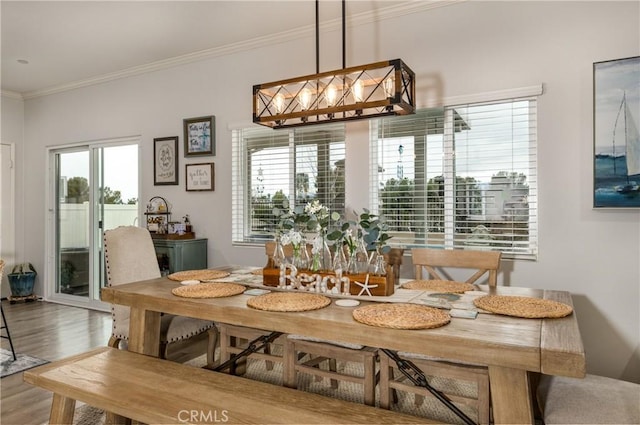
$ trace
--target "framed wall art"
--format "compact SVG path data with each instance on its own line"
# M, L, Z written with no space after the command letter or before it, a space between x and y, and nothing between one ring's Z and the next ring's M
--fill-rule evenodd
M186 191L214 191L214 163L199 163L197 164L186 164Z
M173 137L155 138L154 141L154 185L179 185L178 164L178 136Z
M215 116L206 116L204 117L192 118L183 120L184 132L185 157L189 156L208 155L215 155Z
M640 208L640 138L638 128L640 121L640 56L593 63L594 107L593 131L594 139L594 208Z

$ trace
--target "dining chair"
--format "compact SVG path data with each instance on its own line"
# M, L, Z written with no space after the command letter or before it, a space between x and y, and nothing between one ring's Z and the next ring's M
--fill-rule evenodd
M541 375L536 391L538 405L545 425L568 424L640 424L640 384L596 375L588 374L584 379L545 375Z
M228 361L232 355L239 353L247 347L248 343L262 336L269 334L269 330L232 325L218 322L220 347L220 364ZM273 370L275 362L283 363L284 339L287 337L283 335L272 342L266 343L264 347L258 352L251 353L246 357L260 360L264 360L266 369ZM273 258L276 246L275 242L267 242L265 245L265 253L268 259L266 267L274 267L274 260ZM237 360L235 367L229 369L233 374L242 375L246 372L246 358ZM283 247L285 255L291 256L293 251L291 245Z
M369 405L375 405L375 390L377 382L376 364L378 359L378 348L354 344L348 344L332 340L322 340L309 338L301 335L289 335L286 340L285 355L285 385L292 388L297 388L298 373L305 373L313 375L319 378L329 378L332 389L338 389L339 381L352 382L362 385L363 389L363 403ZM404 249L398 248L393 248L385 257L391 273L391 281L396 281L395 275L399 275ZM339 362L355 362L361 364L363 372L360 376L349 373L344 369L338 367ZM326 364L325 369L320 368L322 364Z
M104 254L107 282L108 287L139 281L160 278L161 275L153 243L149 231L143 228L132 226L122 226L104 232ZM207 353L207 367L211 369L214 365L214 353L217 342L218 331L213 322L197 319L167 314L162 314L161 319L160 357L178 361L185 361L203 354ZM129 307L118 305L112 305L112 334L107 345L117 348L128 341L129 331Z
M472 274L464 281L468 283L480 283L482 278L486 276L486 283L490 286L496 286L501 257L501 252L464 250L442 250L423 248L414 248L411 252L415 279L453 280L447 278L454 271L463 275ZM474 387L474 391L450 392L443 390L454 403L464 405L476 411L478 423L490 423L491 415L488 369L486 365L458 363L439 358L403 352L399 353L400 357L411 361L428 376L442 378L454 383L453 388ZM380 356L380 407L390 408L392 399L396 400L398 390L415 394L415 401L417 405L421 404L425 396L433 396L430 392L407 381L400 374L394 361L381 351Z
M249 342L253 341L262 336L268 335L271 331L253 328L222 323L218 323L220 347L219 359L220 365L230 359L232 355L237 354L241 352L248 347ZM261 350L250 353L244 358L238 360L235 365L229 369L232 374L238 375L242 375L246 372L247 362L247 358L265 361L266 370L274 370L274 362L283 363L283 353L286 335L282 335L272 342L267 342Z

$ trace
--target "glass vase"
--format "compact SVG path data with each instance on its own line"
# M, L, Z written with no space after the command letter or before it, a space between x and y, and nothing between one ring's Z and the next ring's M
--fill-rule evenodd
M363 238L359 238L355 253L355 265L356 273L367 273L369 265L369 255L366 249L366 244Z
M355 274L359 273L356 258L357 245L352 248L349 248L349 252L347 260L346 273L351 274Z
M326 238L322 236L317 236L313 243L311 263L310 269L315 272L327 272L331 270L332 264L332 256Z
M275 241L276 243L272 259L274 268L279 268L281 264L285 263L286 262L286 258L284 254L284 250L279 236L277 236Z
M299 270L303 270L308 268L309 264L309 259L305 244L298 245L293 245L293 253L292 264Z
M373 252L371 257L371 261L369 265L369 271L372 275L381 276L386 276L386 262L383 254L378 250Z
M344 250L341 243L336 243L334 246L334 252L331 270L338 276L340 276L347 271L347 261L345 255Z

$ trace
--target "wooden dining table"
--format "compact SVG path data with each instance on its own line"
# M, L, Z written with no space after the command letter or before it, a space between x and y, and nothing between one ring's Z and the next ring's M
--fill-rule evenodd
M160 315L166 313L267 330L408 352L417 353L457 361L488 365L494 420L498 424L515 424L534 423L534 406L532 394L532 378L538 373L581 378L585 376L585 354L575 312L567 317L548 319L529 319L482 313L475 319L453 318L449 324L435 329L405 330L369 326L355 321L352 316L353 307L340 307L333 302L326 308L304 312L273 312L253 309L247 306L247 300L252 296L243 294L224 298L200 299L177 297L170 291L181 284L165 277L104 288L101 294L102 301L131 307L128 350L159 357ZM489 294L526 296L559 301L572 306L571 294L565 291L533 289L514 287L491 287L479 285L478 289ZM362 301L360 305L366 305L372 301Z

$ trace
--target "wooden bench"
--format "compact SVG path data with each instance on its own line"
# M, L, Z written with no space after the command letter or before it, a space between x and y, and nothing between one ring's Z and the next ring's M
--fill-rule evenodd
M418 423L436 423L426 419L251 380L223 373L219 373L113 348L105 347L25 371L23 381L54 392L50 422L57 424L72 424L76 400L112 413L116 419L128 418L150 424L207 423L280 424L321 423L325 424Z

